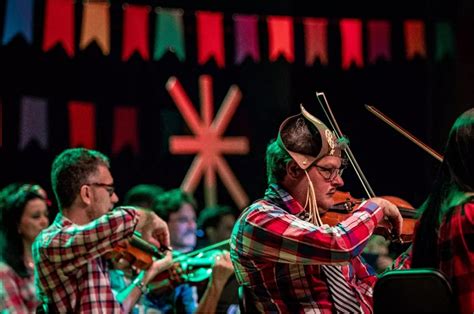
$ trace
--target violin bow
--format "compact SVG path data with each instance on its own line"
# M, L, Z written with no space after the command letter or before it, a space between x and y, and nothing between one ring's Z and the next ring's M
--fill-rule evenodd
M316 96L328 120L338 139L345 138L341 131L327 100L324 92L316 92ZM369 198L374 197L375 194L362 171L353 154L348 145L344 149L348 157L348 158L364 188Z
M436 159L441 162L443 161L443 156L424 143L409 132L397 124L391 119L385 115L373 106L365 105L365 108L370 112L397 131L401 134L424 150L426 152Z

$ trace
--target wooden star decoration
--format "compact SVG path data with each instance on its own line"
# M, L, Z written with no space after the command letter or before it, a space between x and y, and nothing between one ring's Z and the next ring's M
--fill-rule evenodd
M243 155L249 152L249 143L247 137L224 137L223 134L240 102L242 95L239 88L235 85L231 86L214 120L212 120L214 112L212 78L208 75L202 75L199 79L199 84L201 107L201 119L179 81L176 77L170 77L166 85L168 91L194 136L170 136L170 153L175 154L197 154L183 181L181 187L184 191L193 193L196 189L202 176L204 176L204 195L206 206L211 206L217 204L216 171L239 209L244 208L249 202L247 195L222 155L226 154Z

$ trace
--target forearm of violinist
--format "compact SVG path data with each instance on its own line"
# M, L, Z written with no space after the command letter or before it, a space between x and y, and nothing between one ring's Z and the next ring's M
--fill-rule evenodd
M222 293L223 289L226 283L221 281L213 281L211 280L208 285L201 299L195 312L195 314L214 313L216 312L218 302Z
M231 261L229 252L223 250L223 253L215 257L215 261L214 265L212 269L212 273L210 281L206 290L201 300L195 313L214 313L216 310L218 301L227 282L230 276L234 273L234 269Z
M135 280L140 281L143 279L145 273L146 272L142 271L133 282L133 283L128 286L117 294L116 297L117 301L122 305L123 312L126 313L131 313L131 312L133 308L140 298L142 294L142 292L138 287L135 283L134 285Z

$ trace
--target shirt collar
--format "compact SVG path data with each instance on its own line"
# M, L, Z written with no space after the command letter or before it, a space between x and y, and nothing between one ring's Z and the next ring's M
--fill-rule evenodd
M73 224L73 222L66 217L60 212L58 212L55 219L54 223L55 225L64 226L68 226Z
M282 208L286 209L289 213L294 215L298 215L305 211L305 210L298 201L293 198L287 191L277 184L273 183L274 184L270 184L265 193L265 199L267 199L281 203Z

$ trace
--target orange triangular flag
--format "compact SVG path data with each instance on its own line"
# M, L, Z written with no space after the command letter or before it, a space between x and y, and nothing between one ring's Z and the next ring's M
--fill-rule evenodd
M83 4L83 16L82 23L80 44L79 46L81 50L84 50L91 42L95 40L105 56L110 54L110 19L109 4L104 2L89 2Z

